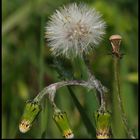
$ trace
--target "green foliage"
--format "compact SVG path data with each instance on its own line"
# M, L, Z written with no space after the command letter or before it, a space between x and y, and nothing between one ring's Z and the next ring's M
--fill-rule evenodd
M69 70L69 74L65 73L58 75L56 68L52 67L53 59L44 38L44 26L48 20L49 16L59 7L70 2L79 2L79 0L34 0L10 0L2 0L2 138L61 138L61 135L52 119L52 111L51 107L45 99L43 100L44 104L40 117L35 122L30 131L26 134L20 134L18 127L26 99L32 99L37 95L41 88L57 81L64 77L72 78L73 74L77 79L86 78L84 64L78 60L74 62L68 61L70 60L61 61L61 63L65 63L66 69ZM112 114L115 114L115 117L112 121L112 131L114 138L125 138L127 137L125 133L124 128L121 122L117 99L115 103L112 107L112 101L117 97L113 95L113 82L112 59L111 55L107 55L111 48L109 40L110 35L115 34L120 34L122 37L121 52L125 53L121 61L120 71L121 83L121 91L123 99L124 108L130 125L138 138L138 70L138 4L138 0L118 0L114 1L110 0L80 0L86 3L91 7L95 7L103 16L107 24L105 36L99 47L94 50L88 57L90 66L92 70L97 77L110 91L107 96L108 107L112 110ZM90 138L83 120L84 115L81 115L77 109L67 88L63 88L58 91L55 99L58 106L67 112L74 132L77 138ZM71 87L74 94L83 108L87 116L94 126L93 112L98 108L98 103L95 94L84 89L83 88Z

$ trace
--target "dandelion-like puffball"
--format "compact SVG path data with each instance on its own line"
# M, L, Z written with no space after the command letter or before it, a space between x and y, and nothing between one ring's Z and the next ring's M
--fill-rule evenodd
M48 41L51 48L52 53L56 56L58 56L62 55L68 58L73 58L77 56L83 56L83 53L88 54L91 49L98 45L104 33L105 27L105 22L101 19L101 15L94 9L89 8L86 4L82 4L76 5L78 4L74 3L65 7L65 6L56 11L51 17L46 27L45 37L46 37Z

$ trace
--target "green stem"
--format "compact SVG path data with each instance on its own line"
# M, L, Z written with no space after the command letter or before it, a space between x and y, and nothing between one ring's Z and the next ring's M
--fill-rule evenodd
M44 33L45 18L42 14L41 19L41 21L40 30L41 28L40 33L40 48L39 52L40 52L39 56L40 54L39 59L39 79L38 77L39 81L38 80L39 84L38 82L39 85L39 90L41 90L44 86L44 71L45 73L44 68L44 45L45 47L44 42L44 37L43 39ZM40 123L41 121L40 126L40 130L39 135L40 133L40 138L41 138L45 137L42 135L45 135L47 126L48 116L48 110L44 109L43 109L42 113L41 111L41 116ZM44 107L45 109L45 107L47 103L45 99L43 102Z
M43 87L43 82L44 68L44 58L43 60L44 56L43 54L44 50L44 41L42 36L44 35L44 27L43 29L44 25L44 18L42 15L41 20L41 28L40 41L40 54L39 67L39 72L40 70L39 77L39 89L41 90Z
M120 86L119 71L119 61L121 59L115 56L114 57L114 74L115 78L114 76L115 80L116 89L119 105L119 107L121 112L121 116L125 129L128 134L129 137L135 139L135 136L134 136L132 131L130 127L129 129L128 122L124 109L120 90Z

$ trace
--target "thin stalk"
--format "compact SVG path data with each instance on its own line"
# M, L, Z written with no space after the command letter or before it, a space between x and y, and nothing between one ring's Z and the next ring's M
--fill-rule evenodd
M92 87L91 83L88 82L90 81L79 81L74 80L70 81L63 81L52 84L44 88L34 99L34 101L36 101L40 102L45 95L48 94L49 94L51 101L55 100L54 99L54 96L56 95L54 95L56 91L57 90L62 87L69 85L78 85L82 86L87 87L90 89L95 88L93 87Z
M41 90L43 88L44 84L44 37L43 39L44 33L44 28L45 20L44 16L41 16L41 25L40 30L41 28L40 35L40 49L39 64L39 82L38 80L39 84L39 90ZM41 119L40 132L40 136L42 139L44 134L45 136L46 125L44 124L47 124L47 120L48 116L47 118L48 114L48 110L44 109L42 112L41 113ZM44 102L44 108L45 108L46 104L46 100L42 101Z
M115 80L114 78L116 85L115 83L116 87L117 94L119 105L119 106L121 113L121 117L126 131L129 137L135 139L135 137L131 129L130 127L129 129L128 122L124 109L121 95L120 88L120 83L119 74L119 70L120 66L119 68L119 62L120 58L115 56L114 57L114 76Z
M92 73L91 75L91 73L88 69L88 74L90 78L91 76L91 80L94 81L95 85L95 89L100 93L100 103L101 105L100 109L105 111L106 109L106 105L104 93L107 92L107 89L103 86L99 80L98 81Z
M44 76L43 77L44 73L44 54L43 56L44 48L44 41L42 36L44 35L44 27L43 29L44 25L44 18L42 15L41 20L41 28L40 41L40 54L39 67L39 89L41 90L43 86L43 78Z

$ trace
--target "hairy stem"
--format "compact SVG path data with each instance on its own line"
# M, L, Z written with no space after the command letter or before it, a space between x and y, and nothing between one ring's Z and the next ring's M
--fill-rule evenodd
M105 111L106 110L106 106L104 93L107 92L107 89L103 86L99 80L98 81L92 73L91 75L91 73L88 69L88 74L90 78L90 80L94 81L95 88L100 94L100 99L101 97L100 102L101 106L100 109Z
M34 101L36 101L40 102L41 100L44 96L45 95L47 94L48 95L51 102L53 103L54 101L54 99L56 91L57 90L62 87L69 85L76 85L86 87L89 89L94 89L95 87L95 82L97 82L90 79L87 81L82 81L84 80L77 81L79 80L64 81L58 82L50 85L44 88L34 99Z
M114 57L114 74L115 78L114 76L115 79L117 95L119 104L119 107L121 112L121 116L125 129L128 134L129 137L135 139L135 135L134 137L132 130L129 128L128 124L128 122L124 109L122 99L121 97L120 86L119 71L119 61L121 59L115 56Z

